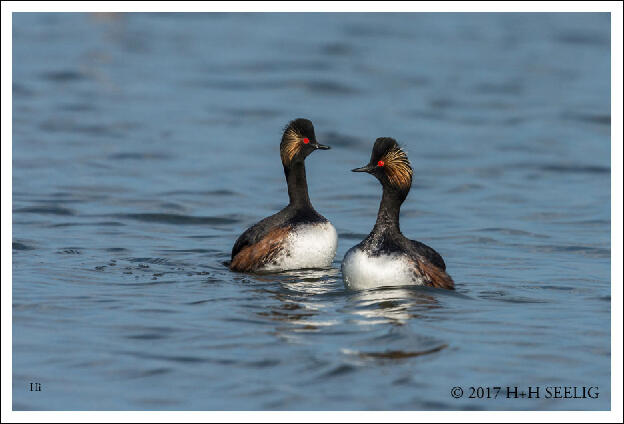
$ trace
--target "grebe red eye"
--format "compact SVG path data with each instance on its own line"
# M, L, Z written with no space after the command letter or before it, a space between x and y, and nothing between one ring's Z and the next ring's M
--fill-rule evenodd
M378 160L377 166L379 167L383 167L385 165L384 161L380 160L379 162Z
M308 144L309 143L309 139L308 138L304 138L303 141L304 144Z

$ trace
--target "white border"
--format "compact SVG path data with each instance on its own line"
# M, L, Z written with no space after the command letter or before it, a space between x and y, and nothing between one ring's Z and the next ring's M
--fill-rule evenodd
M506 2L472 1L363 1L355 3L350 1L206 1L202 2L186 1L154 1L147 4L134 1L100 1L84 2L62 1L5 1L10 12L132 12L137 11L160 12L322 12L518 12L611 12L617 10L617 1L571 1L567 2L553 1L512 1Z
M1 233L2 321L2 381L1 422L129 422L201 422L208 421L235 422L245 421L260 422L349 422L358 421L381 422L443 422L447 421L470 422L523 422L538 419L545 422L622 422L622 256L622 187L622 139L622 2L293 2L45 2L14 2L6 1L1 4L2 67L1 78L2 103L1 126L1 169L2 229ZM11 412L12 402L11 339L12 333L11 311L12 229L11 223L12 141L12 64L12 12L47 12L78 11L99 12L165 11L190 12L206 11L221 12L243 10L253 12L450 12L611 12L612 44L611 176L612 268L612 329L611 355L612 359L611 412L464 412L460 411L372 412L163 412L46 412Z

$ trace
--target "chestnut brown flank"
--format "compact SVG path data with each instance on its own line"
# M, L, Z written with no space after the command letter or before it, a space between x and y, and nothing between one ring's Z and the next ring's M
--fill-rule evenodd
M454 290L454 283L451 277L443 270L439 268L427 261L417 260L417 267L421 273L423 278L427 281L428 285L432 287L445 289Z
M229 268L234 271L247 272L252 272L257 270L275 258L282 249L285 241L290 230L290 225L272 230L263 238L255 244L244 247L232 260Z

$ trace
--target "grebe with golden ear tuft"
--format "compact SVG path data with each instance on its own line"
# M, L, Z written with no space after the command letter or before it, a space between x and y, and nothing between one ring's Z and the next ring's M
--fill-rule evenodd
M331 147L317 143L312 122L302 118L291 121L285 128L280 145L280 154L288 188L289 204L279 212L262 220L245 231L236 241L232 250L230 270L244 272L271 272L307 268L325 268L330 266L334 258L337 245L337 234L333 225L313 208L309 198L304 161L306 157L316 150L327 150Z
M420 242L408 239L400 232L399 221L400 208L411 188L413 171L406 154L393 138L378 138L374 144L369 165L351 170L355 172L366 172L376 177L384 188L375 226L369 235L360 243L347 252L342 263L342 274L347 287L355 289L364 289L385 286L420 285L454 290L454 282L446 272L446 266L443 259L435 250Z

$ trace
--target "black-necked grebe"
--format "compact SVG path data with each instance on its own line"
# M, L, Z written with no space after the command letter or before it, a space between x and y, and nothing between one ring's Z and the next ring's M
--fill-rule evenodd
M347 251L342 264L342 274L348 288L363 289L385 286L421 285L449 289L454 289L454 281L445 271L446 266L441 256L433 249L420 242L408 239L400 232L399 221L400 208L411 188L413 171L406 154L393 138L378 138L375 142L369 164L363 167L351 170L355 172L366 172L375 176L380 182L383 188L383 193L375 226L369 235L360 243Z
M333 225L313 208L309 198L304 161L309 154L316 150L326 150L330 147L317 143L313 125L311 121L302 118L291 121L285 128L280 145L280 154L288 186L289 204L279 212L262 220L248 229L238 238L232 250L230 269L243 272L266 272L310 268L322 268L329 267L334 259L337 243L337 234Z

